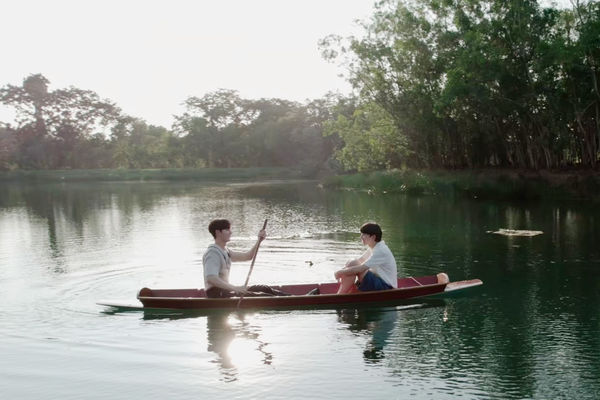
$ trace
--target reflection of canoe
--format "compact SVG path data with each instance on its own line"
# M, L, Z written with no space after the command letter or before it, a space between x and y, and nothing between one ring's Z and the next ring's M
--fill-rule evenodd
M268 296L246 297L240 302L238 297L230 298L207 298L203 289L154 289L144 288L140 290L137 297L142 304L144 309L188 309L201 310L234 309L238 307L242 309L279 309L302 308L333 308L359 304L364 305L393 304L407 299L448 293L472 287L481 285L482 281L478 279L447 283L438 283L436 275L414 278L406 278L398 279L398 289L366 292L360 292L337 295L338 283L287 285L272 287L291 294L291 296ZM320 295L306 295L315 288L319 289ZM99 304L118 307L120 305L107 303Z

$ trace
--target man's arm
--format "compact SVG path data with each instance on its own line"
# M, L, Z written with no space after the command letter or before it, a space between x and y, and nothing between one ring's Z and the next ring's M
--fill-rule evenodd
M349 268L363 265L369 258L371 254L371 250L366 250L359 258L352 260L351 260L346 263L345 268Z
M369 269L370 268L362 264L359 265L357 265L349 267L348 266L339 270L335 272L334 277L335 275L335 279L339 279L343 276L359 275L360 274Z
M346 263L345 267L335 272L334 275L336 280L340 279L343 276L359 275L369 269L369 267L363 264L370 258L371 254L371 250L366 250L358 259L351 260Z
M230 257L233 262L245 261L249 261L253 258L256 251L259 245L266 237L266 230L261 230L258 235L258 240L253 247L249 250L245 252L241 252L229 251Z

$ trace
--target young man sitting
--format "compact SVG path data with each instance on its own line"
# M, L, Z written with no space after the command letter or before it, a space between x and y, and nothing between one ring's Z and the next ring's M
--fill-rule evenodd
M231 223L225 219L217 219L210 222L208 229L215 240L213 244L209 245L203 256L204 278L206 296L212 298L224 298L244 295L245 296L286 296L290 294L282 292L265 285L253 285L248 287L242 286L235 286L229 283L229 274L232 262L252 260L259 244L266 236L265 230L261 230L258 235L258 241L251 249L245 252L237 252L229 249L225 246L230 240L232 234Z
M359 258L347 262L344 268L335 272L335 278L340 284L337 294L351 293L355 291L357 286L359 291L370 291L397 288L397 267L395 259L392 253L384 241L381 240L382 236L382 231L379 225L374 223L365 223L360 229L362 243L369 247Z

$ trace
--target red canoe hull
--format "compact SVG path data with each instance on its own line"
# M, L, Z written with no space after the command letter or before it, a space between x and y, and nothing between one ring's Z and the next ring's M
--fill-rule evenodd
M239 304L239 309L280 309L303 308L334 308L340 306L355 304L367 305L391 304L404 300L444 293L447 287L454 291L461 288L481 285L481 280L476 280L438 284L436 275L423 277L398 279L398 289L366 292L359 292L348 294L336 294L338 283L275 286L274 288L293 294L290 296L274 296L246 297L240 302L239 297L229 298L207 298L203 289L156 289L142 288L138 294L138 298L145 308L173 309L216 310L237 309ZM319 288L321 295L305 295L314 288Z

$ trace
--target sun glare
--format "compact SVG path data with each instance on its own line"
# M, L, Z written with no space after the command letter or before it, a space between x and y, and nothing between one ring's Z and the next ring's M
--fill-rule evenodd
M237 367L254 366L261 362L261 355L257 348L257 344L255 341L243 338L235 338L229 346L228 351L232 364Z
M265 342L260 336L260 332L256 330L247 318L241 321L235 318L229 317L228 324L235 332L235 338L229 344L226 350L226 353L232 365L238 368L251 367L255 367L260 364L270 364L272 357L268 350L269 343Z

